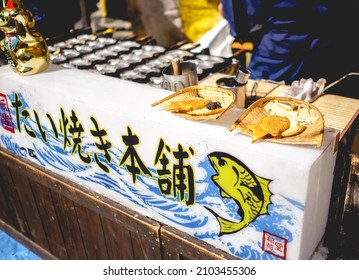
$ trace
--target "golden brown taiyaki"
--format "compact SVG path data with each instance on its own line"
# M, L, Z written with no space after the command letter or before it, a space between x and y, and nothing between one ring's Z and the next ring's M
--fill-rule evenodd
M212 101L208 99L198 98L191 98L193 99L182 100L172 101L167 108L168 111L176 113L183 113L204 108L207 104L211 102Z
M245 127L253 132L252 137L252 143L256 142L256 141L269 135L272 137L288 137L298 135L306 129L306 126L300 123L293 119L289 119L283 116L278 116L272 115L274 116L268 116L261 119L259 123L250 124Z
M262 118L259 123L251 124L247 125L247 128L253 132L252 137L252 143L253 143L260 139L266 137L264 136L270 135L273 137L280 137L282 132L286 131L290 126L290 121L287 117L279 116L269 116Z

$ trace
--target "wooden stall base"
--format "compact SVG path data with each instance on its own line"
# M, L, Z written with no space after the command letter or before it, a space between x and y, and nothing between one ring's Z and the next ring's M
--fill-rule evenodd
M95 192L16 155L0 147L0 228L44 259L59 259L63 260L80 259L128 259L147 260L174 259L233 259L233 256L187 234L163 225Z
M210 246L204 242L199 241L195 238L184 233L172 227L166 226L161 226L161 243L163 247L163 255L164 259L180 259L213 260L219 260L230 259L234 260L238 258L212 246Z

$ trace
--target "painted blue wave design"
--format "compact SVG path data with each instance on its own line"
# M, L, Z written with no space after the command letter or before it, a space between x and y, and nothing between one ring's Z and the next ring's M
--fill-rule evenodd
M150 170L153 175L154 173L154 177L150 179L144 176L140 176L138 179L138 184L142 184L143 188L130 184L128 186L129 189L142 200L145 205L155 211L164 218L169 221L178 225L183 228L199 228L207 224L207 218L196 215L192 209L192 208L183 203L179 203L179 201L174 198L170 196L165 197L161 194L158 186L157 185L157 177L154 170Z
M46 166L50 166L57 169L61 171L78 172L82 172L91 168L90 166L83 163L74 161L73 158L74 156L78 156L77 154L71 155L71 151L65 151L62 145L63 141L63 135L61 134L56 138L53 131L44 127L43 128L46 134L46 143L40 135L39 138L42 141L43 145L33 144L34 148L36 152L37 159L41 165ZM95 145L84 145L82 150L86 150L90 148ZM34 125L32 120L31 124Z
M253 250L253 247L247 245L241 247L241 251L239 252L234 248L233 247L229 247L229 251L234 255L236 255L245 260L279 260L279 258L273 255L256 250Z
M297 208L302 211L304 211L304 206L303 204L296 201L287 197L283 196L291 205Z
M10 137L5 135L1 135L1 141L6 149L10 150L10 151L14 152L14 153L24 157L25 159L27 156L27 152L22 149L17 143L13 142L13 139Z
M181 219L183 219L182 220L179 225L186 228L191 229L200 228L205 227L208 221L208 217L194 217L192 212L191 214L186 216L181 213L182 214L175 213L173 217L174 218L167 216L167 220L171 221L173 223L178 223L178 220ZM194 237L196 234L197 233L194 233Z
M69 159L69 158L64 157L55 152L48 152L45 148L44 150L34 145L34 149L36 150L37 158L40 164L44 166L50 166L57 169L57 170L67 172L65 171L74 172L81 172L89 169L90 167L87 166L82 164L77 164Z
M78 176L77 177L84 180L84 181L93 183L99 185L101 185L108 189L113 191L119 194L126 199L139 206L144 207L143 204L139 203L139 201L133 197L124 186L116 180L110 177L106 174L100 173L97 173L93 174L89 174Z

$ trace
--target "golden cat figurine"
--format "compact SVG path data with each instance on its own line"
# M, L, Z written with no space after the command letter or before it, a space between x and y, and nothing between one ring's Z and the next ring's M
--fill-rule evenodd
M20 75L31 75L48 69L50 58L47 43L43 37L35 28L35 20L31 12L25 8L21 0L8 0L6 6L4 2L4 7L0 12L0 30L4 33L5 37L0 42L0 50L4 52L7 58L9 64L14 71Z

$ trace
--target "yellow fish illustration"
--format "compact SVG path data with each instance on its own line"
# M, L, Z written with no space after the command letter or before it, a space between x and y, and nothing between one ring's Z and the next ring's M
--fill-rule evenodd
M238 213L241 217L240 222L233 222L221 217L212 210L206 207L217 219L220 225L220 231L219 236L232 233L237 232L246 227L258 217L258 216L268 214L268 206L271 202L270 199L271 193L268 186L271 181L256 175L245 165L236 158L226 153L220 152L212 152L208 157L212 166L217 173L211 177L213 181L219 188L223 198L232 198L237 204L239 206Z

